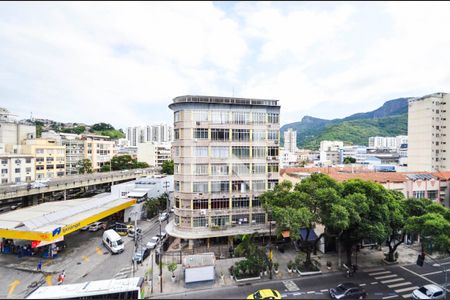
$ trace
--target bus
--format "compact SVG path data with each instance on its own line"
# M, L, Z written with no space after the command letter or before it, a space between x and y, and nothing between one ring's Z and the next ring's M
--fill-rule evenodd
M40 287L27 296L26 299L144 299L144 277L135 277L133 278L103 280L72 284L66 284L54 286L46 286Z

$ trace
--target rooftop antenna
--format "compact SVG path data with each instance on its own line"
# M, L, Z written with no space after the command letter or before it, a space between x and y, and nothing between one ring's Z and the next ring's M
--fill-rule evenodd
M33 121L33 113L31 111L30 116L30 120Z

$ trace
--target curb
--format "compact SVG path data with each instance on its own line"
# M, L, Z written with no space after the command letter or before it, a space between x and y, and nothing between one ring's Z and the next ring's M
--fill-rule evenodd
M16 270L23 271L31 273L37 273L45 275L46 274L54 274L61 273L58 271L39 271L35 269L26 268L22 267L13 266L9 265L6 265L3 267Z

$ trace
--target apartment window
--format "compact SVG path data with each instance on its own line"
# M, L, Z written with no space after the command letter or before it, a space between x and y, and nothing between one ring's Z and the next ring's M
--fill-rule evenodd
M269 130L268 133L268 140L278 140L279 138L279 131L277 130Z
M241 214L237 215L233 215L232 217L232 220L233 224L240 225L244 225L249 224L249 215L247 214Z
M255 141L264 141L266 138L266 131L264 130L253 130L252 135L252 140Z
M232 137L233 141L249 141L250 139L250 130L246 129L233 129L232 132Z
M232 155L239 158L248 158L250 153L250 147L246 146L233 146L232 149Z
M242 163L240 164L233 164L232 167L232 174L235 175L245 175L250 173L250 164L248 163Z
M2 169L1 172L3 174L8 174L8 169Z
M49 170L50 169L54 169L54 165L48 165L45 167Z
M211 167L211 171L212 175L228 175L229 171L229 166L226 164L212 164Z
M193 121L201 122L205 122L208 121L208 111L193 111Z
M271 179L273 180L268 180L268 188L269 190L273 190L278 183L278 180L275 180Z
M7 178L3 178L1 181L2 184L4 184L8 183L8 179Z
M253 214L252 217L252 221L253 219L254 223L259 224L263 224L265 223L265 219L266 217L264 213L256 213L258 214Z
M211 223L216 226L224 226L228 223L229 217L227 216L215 216L211 217Z
M268 166L268 172L278 172L279 170L279 164L269 163Z
M15 179L15 183L17 183L21 182L21 178L20 177L16 177Z
M26 176L26 181L29 182L31 181L31 176Z
M268 147L268 151L267 155L270 156L278 156L279 154L279 148L277 147Z
M211 140L218 141L229 141L229 129L217 129L213 128L212 130L211 128Z
M255 158L265 158L266 156L266 148L261 146L253 146L252 149L252 157Z
M199 139L208 139L208 129L206 128L195 128L194 131L194 138Z
M44 170L44 166L42 165L37 165L36 168L36 170Z
M31 163L31 158L26 158L26 163Z
M2 164L6 164L9 162L5 159L2 159L1 162Z
M194 217L193 220L193 227L206 227L207 225L207 221L206 217Z
M245 193L249 191L249 183L248 181L236 180L237 181L232 181L232 191L235 192Z
M266 165L264 164L255 164L257 163L253 164L252 173L255 174L264 174L266 171Z
M174 112L174 122L182 121L181 120L181 112L177 111L178 112Z
M232 201L232 208L248 208L249 206L249 202L250 202L248 197L240 197L238 198L233 198Z
M31 172L31 167L27 167L26 170L27 173Z
M211 209L229 209L229 199L227 198L223 198L225 199L211 199Z
M428 191L427 196L427 198L431 200L435 200L437 197L437 191Z
M266 122L266 113L257 112L253 112L252 116L253 122L253 124L265 124Z
M207 193L208 191L208 182L194 182L193 185L193 192L196 193Z
M195 171L194 175L208 175L208 164L199 164L195 165L194 173Z
M179 198L175 198L175 206L176 208L180 208L180 199Z
M214 181L212 182L211 183L211 192L214 193L228 193L229 191L229 181Z
M47 157L46 160L46 162L53 162L54 160L54 158L52 157Z
M19 168L15 168L15 172L16 174L21 172L21 169Z
M214 124L228 124L229 122L229 115L228 111L212 111L211 114L211 123Z
M57 172L57 176L60 177L64 176L66 174L63 172Z
M43 154L44 153L44 149L36 149L36 154Z
M180 181L175 181L174 184L174 190L178 192L180 191Z
M233 124L248 124L249 122L249 113L247 112L241 112L237 111L239 112L232 112L232 118Z
M252 184L253 191L264 191L265 189L265 181L263 180L254 180L253 179Z
M174 222L176 225L179 225L180 221L180 217L177 215L175 215Z
M194 155L197 157L208 157L208 147L206 146L202 146L204 147L194 147Z
M211 147L211 156L214 158L228 158L229 156L229 149L228 147L224 147L218 146L216 147Z
M21 164L21 160L20 159L16 159L15 162L17 164Z
M425 191L414 191L413 193L413 197L416 198L420 199L421 198L425 198Z
M179 140L180 136L179 131L179 129L174 129L174 140Z
M193 202L193 209L208 209L208 199L194 199Z
M57 169L61 169L65 168L65 165L63 164L57 164L56 167Z
M279 123L279 114L277 113L268 113L268 123L276 124Z
M252 200L252 207L261 207L261 202L259 198L260 197L256 197L254 196Z

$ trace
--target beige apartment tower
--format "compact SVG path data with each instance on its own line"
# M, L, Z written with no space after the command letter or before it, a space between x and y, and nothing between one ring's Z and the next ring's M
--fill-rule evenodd
M450 171L450 141L447 128L450 128L450 96L446 93L436 93L426 96L410 100L408 107L408 171Z
M169 106L174 112L174 154L175 170L174 177L175 219L165 228L169 235L188 240L191 248L194 244L194 240L200 240L209 245L210 238L231 237L240 234L269 231L268 220L258 196L278 184L279 176L279 117L280 107L277 100L270 100L204 96L182 96L174 98Z

